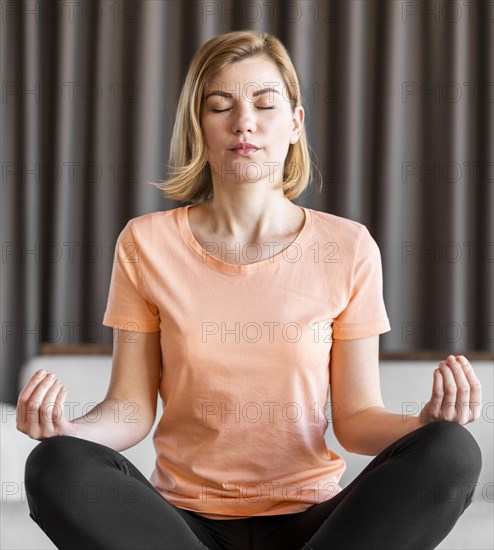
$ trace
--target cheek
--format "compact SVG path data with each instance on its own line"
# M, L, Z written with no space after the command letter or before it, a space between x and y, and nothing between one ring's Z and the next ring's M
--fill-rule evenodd
M286 122L285 120L281 120L277 119L279 120L274 120L267 124L263 124L262 128L264 133L269 136L273 141L281 143L287 140L292 128L291 124Z
M218 124L211 121L205 121L202 125L203 133L205 141L211 146L214 146L216 139L219 135L220 131L220 128Z

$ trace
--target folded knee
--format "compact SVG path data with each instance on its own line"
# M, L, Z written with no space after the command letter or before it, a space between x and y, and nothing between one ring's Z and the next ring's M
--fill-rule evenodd
M67 436L56 436L41 441L29 454L25 464L25 486L27 491L34 489L34 486L45 480L49 480L62 475L65 470L72 465L77 457L81 458L81 452L84 445L84 441L78 438Z
M422 429L422 438L427 444L427 450L429 455L433 457L434 461L441 464L451 470L455 471L458 475L473 479L478 479L482 466L482 455L481 450L476 440L467 428L459 424L444 420L440 420L426 425Z

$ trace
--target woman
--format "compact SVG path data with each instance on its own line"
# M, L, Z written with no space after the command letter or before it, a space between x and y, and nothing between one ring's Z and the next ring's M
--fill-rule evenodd
M434 373L432 397L418 416L403 417L384 408L379 386L378 338L390 328L383 301L380 250L363 224L292 204L309 182L310 166L298 80L289 56L279 41L271 35L242 31L218 35L203 46L192 61L180 99L171 148L174 171L162 187L167 197L195 204L131 219L119 236L104 324L115 328L112 380L95 423L94 412L70 422L59 413L68 394L49 373L36 373L20 394L18 429L42 442L31 452L26 465L26 489L31 516L59 548L141 549L403 549L432 549L446 536L471 501L481 466L480 448L464 424L479 417L481 387L467 359L450 355ZM156 467L148 481L120 452L142 441L154 424L158 392L166 405L155 435ZM330 415L336 439L350 452L377 456L344 490L337 484L346 466L342 458L325 446L324 437ZM29 405L55 402L53 418L21 414ZM115 417L115 408L133 404L131 421ZM421 488L433 483L445 489L432 501ZM90 498L79 488L95 483L102 498ZM325 411L330 381L332 411Z

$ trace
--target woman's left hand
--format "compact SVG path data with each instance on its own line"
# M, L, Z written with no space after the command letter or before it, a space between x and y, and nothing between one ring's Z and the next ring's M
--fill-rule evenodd
M446 420L463 425L478 419L481 411L481 385L469 361L463 356L457 356L449 355L446 360L440 362L438 368L433 371L433 387L431 399L423 408L419 414L419 424L423 425L440 420Z

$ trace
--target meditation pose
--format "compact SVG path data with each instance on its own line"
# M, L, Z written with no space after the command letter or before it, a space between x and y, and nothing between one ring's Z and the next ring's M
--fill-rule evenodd
M431 397L417 416L397 414L384 408L379 379L379 335L391 330L384 303L380 250L365 224L294 204L310 181L311 169L298 76L286 50L276 37L262 32L234 31L213 37L194 55L182 89L171 142L169 179L158 184L167 198L189 204L132 218L119 233L103 324L114 329L112 375L105 399L86 415L69 421L63 413L67 391L51 372L35 372L19 396L17 428L40 442L26 459L25 486L31 517L59 549L70 550L429 550L443 541L472 500L481 468L481 453L477 442L464 425L480 417L481 387L469 361L463 356L446 356L431 376ZM158 399L162 400L163 414L154 433L155 467L149 478L120 453L144 440L155 423ZM345 468L344 458L326 446L324 435L329 426L345 451L375 457L345 489L338 485ZM81 490L92 483L96 493ZM432 499L430 487L440 488Z

